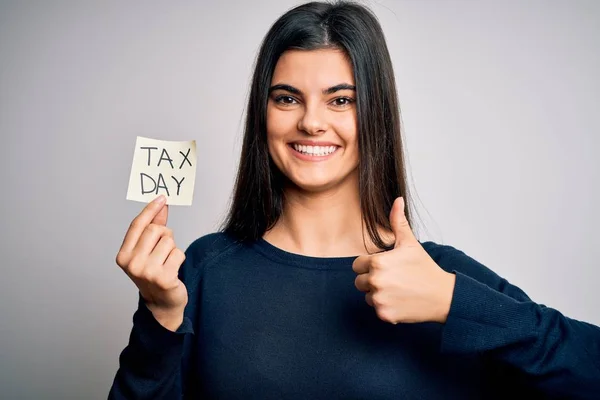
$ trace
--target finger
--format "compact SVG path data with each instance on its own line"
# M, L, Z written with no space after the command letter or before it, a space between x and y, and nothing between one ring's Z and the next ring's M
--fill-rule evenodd
M398 197L394 202L392 208L390 212L390 224L393 232L395 236L395 247L397 247L404 242L416 240L406 217L405 210L405 203L403 197Z
M370 290L370 286L368 281L369 279L369 274L367 273L362 273L364 274L359 274L355 279L355 285L358 290L362 292L369 292Z
M369 271L370 256L366 255L362 255L364 256L359 256L355 259L353 263L352 268L355 273L360 274L368 273Z
M176 247L172 249L167 259L164 264L164 268L166 273L173 276L177 277L179 269L184 262L186 258L185 253L181 250Z
M161 210L166 201L165 197L162 195L157 198L148 204L132 222L124 238L120 251L123 252L131 252L137 243L142 233L155 217Z
M164 226L160 225L150 224L146 228L141 235L138 241L133 250L137 254L141 254L150 255L155 248L162 236L173 236L172 231L168 228Z
M162 225L166 226L168 218L168 207L169 207L166 203L159 211L153 219L152 222L153 223L158 225Z
M367 292L365 295L365 300L369 306L374 307L374 304L372 299L373 293L371 292Z
M169 256L174 248L176 248L173 238L170 236L162 235L147 259L145 266L143 275L145 279L151 282L157 283L167 275L164 270L164 265Z
M150 254L149 259L149 264L162 266L165 263L171 252L176 246L173 238L167 235L163 235L158 242Z

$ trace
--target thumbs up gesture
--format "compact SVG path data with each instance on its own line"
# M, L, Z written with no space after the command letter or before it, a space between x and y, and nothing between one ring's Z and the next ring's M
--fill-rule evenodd
M448 315L453 294L456 276L441 269L422 247L414 235L405 216L403 198L399 197L395 200L390 213L390 222L395 238L394 250L357 257L353 264L353 270L357 275L355 285L358 290L366 293L365 299L368 304L373 307L381 320L395 324L399 323L434 322L444 323Z

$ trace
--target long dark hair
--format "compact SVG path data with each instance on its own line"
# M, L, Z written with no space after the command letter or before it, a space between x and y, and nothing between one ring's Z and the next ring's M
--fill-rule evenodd
M389 215L395 197L403 196L405 201L405 213L412 226L401 136L400 113L392 64L382 29L376 17L368 8L352 2L339 1L334 3L311 2L293 8L280 17L271 27L263 41L256 60L248 103L241 157L230 209L223 230L242 241L258 239L277 222L283 210L285 178L272 161L267 148L266 122L268 93L276 63L283 52L289 49L313 50L327 48L339 49L345 52L353 68L356 90L359 160L359 194L364 223L374 244L381 249L390 249L393 244L385 243L378 232L378 226L390 230Z

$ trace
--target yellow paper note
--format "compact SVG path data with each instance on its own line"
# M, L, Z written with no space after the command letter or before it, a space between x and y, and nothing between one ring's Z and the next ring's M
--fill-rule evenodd
M148 203L161 194L166 195L168 205L192 205L196 168L196 141L168 141L152 139L138 136L136 142L127 195L126 199Z

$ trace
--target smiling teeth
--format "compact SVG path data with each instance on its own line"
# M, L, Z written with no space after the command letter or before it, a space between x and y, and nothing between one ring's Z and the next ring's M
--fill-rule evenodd
M328 155L332 153L336 150L336 146L311 146L305 145L293 144L293 148L297 151L309 155L324 156Z

